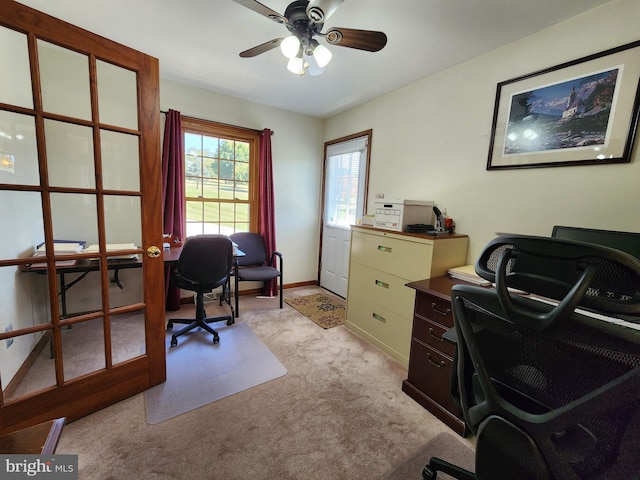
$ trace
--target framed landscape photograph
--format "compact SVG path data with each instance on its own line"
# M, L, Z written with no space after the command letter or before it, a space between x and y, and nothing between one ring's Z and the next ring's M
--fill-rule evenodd
M640 41L499 83L497 89L487 166L487 170L615 163L629 162L637 128L640 108Z

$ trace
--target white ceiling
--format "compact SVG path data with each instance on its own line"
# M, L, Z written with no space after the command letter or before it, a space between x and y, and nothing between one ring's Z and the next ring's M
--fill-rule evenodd
M318 77L293 75L286 68L287 61L278 48L252 58L239 58L239 52L273 39L288 36L286 28L231 0L19 0L24 4L158 58L161 77L287 110L324 118L487 52L602 4L610 0L396 0L346 0L327 21L324 30L331 26L384 31L389 40L384 50L374 53L329 45L334 57L324 74ZM283 14L290 0L262 0L263 5Z

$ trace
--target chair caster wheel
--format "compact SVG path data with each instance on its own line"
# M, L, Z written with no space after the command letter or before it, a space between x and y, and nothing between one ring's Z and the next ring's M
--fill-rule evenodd
M218 335L214 335L213 340L213 344L218 344L220 341L220 339Z
M177 345L178 343L177 338L173 337L172 338L170 345L172 347L178 346Z
M422 476L423 480L436 480L437 478L437 471L433 470L429 464L426 464L422 472Z
M169 331L171 331L173 328L173 324L170 320L167 324L166 330Z

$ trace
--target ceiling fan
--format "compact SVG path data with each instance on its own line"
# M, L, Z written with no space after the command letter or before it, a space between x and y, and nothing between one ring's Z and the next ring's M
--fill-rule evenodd
M239 56L244 58L253 57L271 50L279 46L284 54L289 60L287 68L294 73L302 75L307 71L312 75L319 75L324 71L332 56L331 51L319 43L315 37L322 37L328 44L373 52L381 50L387 44L387 37L385 33L378 31L365 30L336 27L329 28L326 32L321 32L325 22L345 0L297 0L288 5L283 15L275 11L255 0L234 0L238 3L286 27L292 34L285 38L277 38L241 52Z

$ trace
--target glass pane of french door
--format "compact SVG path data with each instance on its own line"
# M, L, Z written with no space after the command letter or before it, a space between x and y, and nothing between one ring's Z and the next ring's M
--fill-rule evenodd
M0 91L0 102L27 108L33 108L33 100L30 77L30 71L27 35L23 33L12 30L8 28L0 27L0 45L4 45L0 52L0 71L3 75L2 88Z
M37 45L42 96L43 109L48 112L86 120L91 120L91 103L89 69L89 61L88 56L38 39Z
M0 184L35 186L39 184L39 175L35 120L32 116L0 110Z

